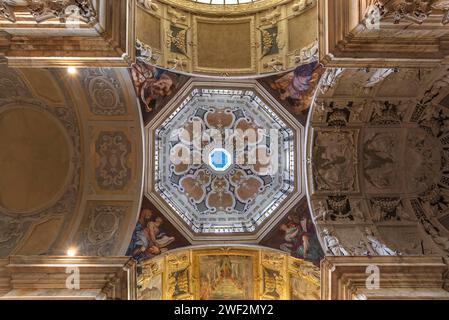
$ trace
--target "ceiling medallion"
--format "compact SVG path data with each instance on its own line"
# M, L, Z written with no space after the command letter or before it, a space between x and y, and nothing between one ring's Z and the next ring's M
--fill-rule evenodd
M149 172L147 180L147 194L175 224L181 225L181 229L188 233L187 238L194 240L199 237L210 235L251 235L255 238L259 231L268 221L284 212L285 206L289 207L302 196L302 181L300 177L300 151L296 146L303 131L302 126L272 101L263 88L254 83L232 83L225 88L211 87L211 83L201 83L192 80L177 98L169 104L161 116L152 121L147 128L154 155L149 158Z

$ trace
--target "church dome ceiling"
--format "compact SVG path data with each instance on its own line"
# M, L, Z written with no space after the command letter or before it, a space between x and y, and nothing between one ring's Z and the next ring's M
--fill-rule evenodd
M449 118L447 99L449 88L446 69L398 69L328 69L321 82L320 88L309 119L307 182L312 212L324 247L337 238L344 250L333 252L337 255L391 255L400 253L405 255L440 254L449 251L449 228L447 158L447 123Z
M0 257L11 255L64 255L69 247L75 246L82 255L122 255L127 248L140 206L143 177L139 174L143 167L143 138L141 130L140 109L136 101L130 75L126 69L91 68L79 70L76 74L69 75L62 69L12 69L2 65L0 69L0 169L2 176L0 183Z
M261 86L254 82L206 82L194 79L189 81L173 100L168 103L161 114L146 126L149 153L146 193L177 226L185 231L186 237L193 241L204 240L246 240L256 239L293 204L304 195L301 174L301 161L303 126L286 112Z

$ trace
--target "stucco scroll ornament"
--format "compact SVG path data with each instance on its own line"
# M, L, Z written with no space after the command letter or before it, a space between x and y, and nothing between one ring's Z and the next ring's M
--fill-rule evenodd
M275 43L277 34L272 34L266 30L262 29L260 29L262 36L262 56L264 57L267 55L269 55Z
M180 23L184 23L185 22L187 18L186 15L185 15L174 9L170 7L167 9L167 13L170 17L170 21L174 24Z
M375 236L374 237L374 233L371 228L367 227L366 229L365 227L365 236L370 246L377 255L384 256L395 256L400 255L400 252L392 249L382 242Z
M348 256L350 255L348 251L343 246L340 242L338 238L331 233L329 229L325 228L322 232L324 236L323 239L325 246L327 255L328 254L330 254L336 256Z
M449 23L449 0L438 0L433 3L432 5L432 9L440 10L444 12L444 15L442 20L442 24L445 25Z
M0 0L0 18L3 18L12 22L15 22L16 20L14 12L10 5L5 2L4 0Z
M142 5L143 6L148 9L155 11L157 11L159 8L160 7L151 0L138 0L138 4Z
M124 102L123 92L119 81L112 71L110 69L102 68L97 69L89 69L84 72L85 76L84 82L89 94L89 106L92 112L97 115L123 115L127 113L127 108Z
M371 30L379 30L380 28L380 22L382 17L385 13L384 6L379 0L375 0L370 6L369 5L365 13L363 24L365 25L366 29Z
M316 215L314 218L315 221L325 221L335 212L332 210L327 209L325 205L324 206L323 201L319 201L315 210L316 214Z
M23 230L22 229L23 225L17 220L6 217L3 217L0 221L0 248L4 247L5 248L10 248L14 246L16 242L20 239L23 234Z
M167 64L170 65L170 69L173 70L184 70L184 69L187 65L187 61L177 56L175 57L167 60Z
M85 242L87 252L94 253L100 255L106 255L110 253L115 243L114 239L117 235L120 221L127 207L103 206L94 208L89 219L89 223L86 234Z
M271 69L277 72L284 70L284 66L282 61L281 61L277 58L273 58L267 62L263 64L263 67L266 69Z
M96 143L96 150L100 160L99 165L96 169L96 177L98 185L103 189L110 190L121 190L126 187L131 176L131 169L128 162L131 151L131 144L124 132L101 132Z
M297 3L292 6L292 11L296 12L300 12L310 7L315 4L316 0L298 0Z
M281 12L280 10L276 10L269 13L264 16L262 16L260 22L261 20L262 24L266 24L275 25L279 20L281 16Z
M431 12L431 7L430 2L432 1L426 0L392 0L387 3L386 7L388 11L386 15L391 13L393 17L395 24L399 24L402 19L406 19L419 24L423 23L427 19Z
M96 22L96 12L90 0L28 0L28 7L31 13L35 18L38 23L54 18L58 18L62 23L66 22L68 18L72 19L75 18L86 23L93 24Z

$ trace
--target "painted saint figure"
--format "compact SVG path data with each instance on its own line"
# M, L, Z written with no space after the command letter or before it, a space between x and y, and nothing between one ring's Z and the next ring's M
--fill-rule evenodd
M292 256L310 261L318 265L323 255L320 245L317 239L315 234L307 231L307 221L305 220L301 221L304 223L297 223L290 219L289 223L283 224L279 227L281 231L285 233L284 237L285 243L281 244L280 248L284 251L289 252Z

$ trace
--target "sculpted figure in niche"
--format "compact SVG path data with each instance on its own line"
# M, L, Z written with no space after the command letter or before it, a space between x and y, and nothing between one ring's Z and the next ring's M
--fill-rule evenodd
M368 243L371 247L375 253L381 256L395 256L399 254L399 252L391 249L386 245L380 241L377 237L375 237L373 232L368 226L365 230L365 234L366 238L368 241Z
M326 252L327 254L331 254L335 256L348 256L350 255L348 251L341 245L338 239L338 238L331 234L330 230L326 228L323 231L323 236L324 234L323 240L326 247Z
M367 102L363 103L357 103L352 105L351 109L351 113L352 121L357 122L363 121L362 118L362 113L364 109L367 104Z
M397 208L396 209L396 217L400 220L411 220L411 216L410 215L404 208L402 204L399 204Z
M373 205L373 221L375 222L379 222L383 220L384 214L379 205Z
M361 221L365 221L365 218L363 213L361 209L361 201L359 200L360 201L355 201L351 206L351 210L350 212L353 218Z

